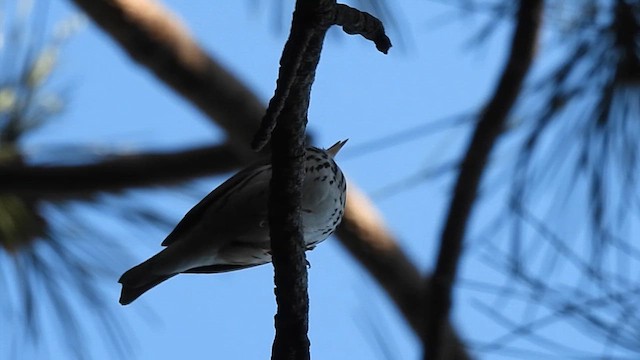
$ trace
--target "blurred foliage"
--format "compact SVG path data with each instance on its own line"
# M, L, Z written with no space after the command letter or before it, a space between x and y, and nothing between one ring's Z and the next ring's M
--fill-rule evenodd
M469 249L480 255L487 269L503 281L497 284L473 277L464 279L462 289L475 289L479 300L475 307L504 330L504 336L474 344L475 350L536 358L559 356L603 358L634 357L640 352L640 303L631 299L637 299L640 264L640 247L635 240L639 231L640 201L637 186L640 128L640 2L633 0L586 0L582 1L548 0L535 69L530 73L499 152L491 165L493 179L507 187L495 187L487 181L477 212L495 215L495 220L483 225L469 244ZM514 1L498 1L462 0L457 2L464 12L477 10L494 16L494 20L476 34L475 39L485 39L511 11ZM555 340L552 334L559 331L588 339L603 351L577 349ZM497 211L492 199L506 199L506 206ZM494 309L508 309L510 316Z
M86 210L78 211L79 206L96 206L102 200L95 195L79 199L43 199L32 195L0 195L0 286L4 294L0 306L6 310L0 313L5 323L16 323L12 331L3 333L2 343L14 349L1 347L0 358L24 358L24 344L41 345L47 342L63 344L75 358L84 358L88 355L87 338L90 333L101 333L99 337L108 349L116 351L121 357L130 349L122 321L112 313L115 301L104 296L104 284L113 282L118 275L114 270L126 256L124 249L111 236L92 226L82 215ZM66 41L84 25L84 18L76 16L57 24L51 33L47 32L48 1L15 0L0 3L2 14L0 21L0 157L0 166L26 166L30 161L21 141L32 132L51 121L64 110L65 101L56 88L51 85L59 54ZM134 218L143 216L156 221L160 218L152 211L121 203L120 210L132 212ZM41 329L53 325L60 332L46 333ZM61 163L67 162L66 158L58 158Z
M28 0L4 3L5 12L14 16L3 18L0 24L0 62L4 70L0 75L0 165L22 165L24 160L19 147L19 140L30 131L36 129L62 110L62 101L55 92L48 91L46 86L55 66L58 51L64 42L79 24L76 19L61 24L51 40L43 44L42 12L47 11L42 3L35 4ZM45 235L47 226L46 221L39 213L37 199L28 199L15 196L0 196L0 247L15 253L23 246L27 246L35 239Z
M14 253L20 251L21 248L28 246L31 241L43 235L46 227L46 222L39 214L35 203L16 196L6 195L8 196L0 196L0 244L7 252Z

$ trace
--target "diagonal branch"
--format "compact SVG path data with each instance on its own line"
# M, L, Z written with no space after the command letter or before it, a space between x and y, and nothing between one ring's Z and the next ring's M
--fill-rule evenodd
M344 218L337 232L338 237L347 249L371 274L375 278L390 297L414 331L422 340L426 341L424 321L424 308L422 304L429 301L426 297L423 285L424 281L422 276L401 248L385 225L384 220L371 201L356 185L350 182L348 186L349 194ZM451 335L450 353L455 360L465 360L470 358L461 339L449 325L448 330Z
M259 122L264 112L264 107L254 94L225 69L209 57L206 53L192 38L188 32L170 12L151 0L72 0L99 25L137 62L150 70L162 81L191 102L217 124L222 127L230 138L230 142L241 156L251 158L252 155L248 145L251 139L251 131Z
M468 222L482 176L486 167L488 157L503 130L506 119L516 101L522 85L532 63L540 25L543 0L520 0L517 15L517 21L512 40L510 54L496 89L479 120L461 166L450 205L446 222L440 240L440 247L435 271L432 278L426 282L430 301L424 304L426 308L427 340L425 348L425 358L432 360L449 359L451 355L447 352L449 339L446 331L451 304L452 288L454 284Z

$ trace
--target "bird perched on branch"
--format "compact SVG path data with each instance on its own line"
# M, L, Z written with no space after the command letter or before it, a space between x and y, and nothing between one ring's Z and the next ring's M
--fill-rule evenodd
M122 285L120 304L128 305L144 293L164 281L180 273L217 273L243 269L271 262L268 208L269 185L273 168L269 162L264 161L252 165L242 170L215 189L189 211L162 243L166 248L147 260L124 273L119 280ZM338 142L326 150L310 147L306 149L305 168L301 210L304 240L308 251L333 233L343 217L346 197L346 181L342 172L333 159L347 140Z

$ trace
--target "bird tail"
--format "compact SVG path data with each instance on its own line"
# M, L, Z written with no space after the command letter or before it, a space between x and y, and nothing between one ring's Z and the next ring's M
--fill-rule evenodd
M123 305L128 305L150 289L176 275L178 273L168 274L154 274L150 269L150 265L149 261L146 261L141 264L134 267L123 274L118 282L122 284L121 296L119 302Z

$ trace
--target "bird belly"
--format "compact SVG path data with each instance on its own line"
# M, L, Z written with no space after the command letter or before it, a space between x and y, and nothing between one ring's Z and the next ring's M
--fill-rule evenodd
M235 265L257 265L267 263L271 261L271 256L269 248L270 243L259 244L261 243L251 243L233 242L220 250L217 260L221 263Z

